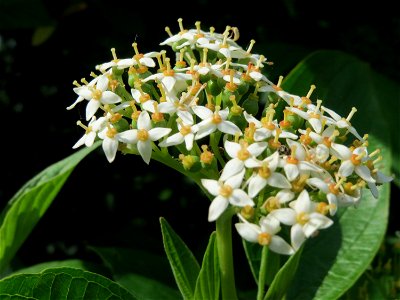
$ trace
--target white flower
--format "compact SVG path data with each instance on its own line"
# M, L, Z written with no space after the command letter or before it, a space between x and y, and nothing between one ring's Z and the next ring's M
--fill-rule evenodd
M227 180L225 182L220 180L220 181L208 179L202 179L201 182L204 187L211 195L215 196L209 208L208 222L215 221L225 210L229 204L236 206L243 207L247 205L254 206L254 202L247 194L247 193L240 188L243 178L245 171L243 171L231 177Z
M242 134L240 129L235 124L231 122L226 120L228 116L229 112L229 107L222 110L217 106L214 112L208 108L203 106L193 106L192 109L195 114L203 120L196 125L197 129L197 133L195 139L197 140L209 135L217 130L231 135Z
M152 152L152 142L156 141L165 136L171 132L171 128L159 128L161 127L152 128L151 120L149 115L147 111L142 111L139 116L137 123L137 129L131 129L118 134L118 139L125 143L132 144L136 144L139 153L145 162L145 163L149 164L151 158Z
M72 148L75 149L85 144L87 148L88 147L92 146L97 135L97 132L101 130L104 124L105 124L106 118L102 117L97 120L95 116L93 116L88 125L89 126L84 126L79 120L77 124L79 125L85 129L85 134L76 142Z
M317 100L317 106L312 110L307 110L307 112L304 111L294 107L286 107L286 109L306 120L310 123L316 133L321 133L323 126L324 123L329 124L327 125L334 123L334 120L330 118L323 116L323 114L319 109L322 102L321 100Z
M252 175L248 181L248 190L250 197L255 197L267 184L274 187L286 189L290 189L292 187L290 183L285 176L275 171L279 164L279 153L275 151L275 153L261 161L255 159L249 160L246 167L252 168L256 168L258 169L256 173Z
M314 234L318 230L327 228L333 224L332 220L322 214L315 212L315 204L310 199L307 190L303 190L296 201L292 202L293 204L292 208L283 208L271 211L271 215L276 218L282 223L291 226L291 237L292 245L295 250L299 249L305 240Z
M258 156L266 149L267 145L265 142L255 143L249 145L243 140L240 141L240 143L231 142L226 140L224 144L224 147L228 154L232 159L227 162L222 172L221 176L221 180L225 180L234 175L242 171L247 163L254 158Z
M119 143L118 136L118 131L114 128L112 124L108 123L106 127L101 131L100 131L98 135L102 140L103 138L102 147L107 159L110 163L114 161L118 148Z
M118 95L111 91L107 91L109 82L108 74L104 74L99 76L95 86L88 85L79 87L73 89L75 93L76 93L80 96L89 101L86 108L86 119L87 121L91 119L97 111L101 104L112 104L117 103L123 101Z
M276 137L277 133L277 129L279 129L279 134L279 138L283 138L298 139L297 135L294 134L283 130L279 128L279 125L278 125L276 120L270 121L265 118L263 118L261 122L245 111L244 112L244 116L246 120L249 124L253 123L254 124L256 129L254 135L254 140L257 141L262 141L267 139L272 136Z
M75 102L71 105L67 107L67 110L69 110L73 109L76 105L86 99L84 97L79 95ZM85 85L84 86L91 87L92 87L96 84L100 77L101 76L97 76L89 82ZM80 85L75 81L74 80L74 84L77 85L80 87L84 87L83 86L79 86Z
M247 241L254 243L258 243L263 246L268 246L270 250L280 254L291 255L295 252L291 246L282 238L276 234L280 231L281 227L280 226L279 221L274 218L262 217L259 221L259 225L253 224L248 222L242 218L243 223L236 223L235 226L237 230L241 237Z
M191 114L180 114L180 118L177 119L178 125L178 132L170 136L165 140L158 144L161 147L167 147L180 144L184 142L187 150L189 151L192 149L193 145L195 129L193 127L193 122L194 124L193 118Z
M185 89L187 85L185 81L193 79L191 74L180 73L170 68L169 58L165 59L167 65L167 69L161 73L157 73L149 76L142 80L142 82L146 82L152 80L160 81L166 89L167 92L169 93L175 90L181 91Z
M350 176L354 172L367 182L375 183L375 179L371 176L371 172L369 168L364 164L368 159L368 153L366 147L358 147L353 150L353 152L349 151L346 156L343 156L341 165L338 172L340 176L346 177Z
M378 198L379 196L379 192L376 184L381 184L389 182L393 180L393 177L387 176L379 171L378 170L374 170L371 172L371 176L375 179L375 183L371 182L367 182L369 188L372 194L375 198Z
M329 109L323 106L321 107L333 118L335 122L334 124L339 128L345 128L350 132L362 142L364 142L364 140L358 133L355 128L351 125L350 121L357 109L353 107L346 119L342 117L332 110Z
M307 161L305 161L306 157L306 152L301 144L297 142L287 139L287 143L291 150L291 155L283 158L281 161L286 175L289 181L293 181L299 176L303 174L307 174L312 171L317 172L322 172L322 169L318 166Z

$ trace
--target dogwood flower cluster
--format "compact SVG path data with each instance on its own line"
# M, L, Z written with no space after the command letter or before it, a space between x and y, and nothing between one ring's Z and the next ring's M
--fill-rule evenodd
M252 52L254 39L245 50L236 43L240 33L237 28L228 26L221 35L212 28L203 32L200 22L196 22L196 28L187 30L179 18L179 31L174 34L166 27L169 36L161 45L171 46L168 50L143 54L139 51L137 43L133 43L133 57L119 58L115 49L111 49L112 59L97 66L91 81L74 82L77 99L68 109L86 103L86 126L79 120L78 125L84 129L84 134L73 147L90 146L97 140L102 140L102 147L109 163L115 160L117 152L139 154L148 165L152 157L180 169L186 175L200 176L199 182L212 199L207 220L215 221L226 211L237 213L239 220L235 228L245 240L267 246L274 252L291 255L310 237L333 224L332 217L340 206L358 205L363 188L367 186L374 196L378 197L378 185L393 179L378 171L378 163L382 160L379 149L368 150L368 134L361 136L350 122L357 109L352 109L347 117L343 117L323 105L321 100L311 101L314 85L305 96L295 95L281 89L282 76L275 85L261 72L268 63L264 56Z

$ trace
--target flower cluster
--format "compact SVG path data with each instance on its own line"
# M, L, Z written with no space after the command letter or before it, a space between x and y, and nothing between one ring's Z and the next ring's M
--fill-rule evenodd
M273 252L290 255L294 253L306 239L334 223L331 218L340 206L358 205L363 187L368 187L374 196L378 197L377 185L392 180L377 169L377 163L382 159L377 148L368 153L368 135L361 136L350 122L357 109L353 108L347 117L343 117L323 105L321 100L311 101L314 85L304 97L293 95L282 89L282 76L276 85L261 72L268 63L264 56L252 53L254 39L245 50L236 43L240 33L237 28L228 26L222 34L216 33L212 26L208 32L202 30L200 22L196 22L196 29L186 30L179 18L179 32L174 34L166 27L169 37L160 45L168 45L173 50L142 54L133 42L134 57L121 59L117 57L115 49L111 49L113 59L97 66L91 81L74 82L77 99L68 109L75 107L78 103L86 101L86 125L77 121L86 132L73 147L91 146L96 139L101 139L104 152L109 162L114 160L118 152L139 154L148 165L151 159L174 161L186 175L196 174L212 200L209 210L208 221L216 221L227 209L237 213L240 221L235 228L245 240L268 246Z

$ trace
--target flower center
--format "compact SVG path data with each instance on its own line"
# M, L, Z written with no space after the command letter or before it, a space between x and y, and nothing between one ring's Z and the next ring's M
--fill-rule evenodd
M361 164L361 160L360 156L356 154L352 154L351 158L350 159L353 165L357 166Z
M190 133L191 133L191 127L189 126L182 126L180 130L180 133L184 136L185 136Z
M263 246L269 245L271 241L271 235L265 232L263 232L258 235L258 243Z
M316 207L316 211L321 214L326 215L328 214L330 207L331 206L324 202L319 202Z
M214 124L218 124L222 122L222 118L218 113L214 113L212 120L212 121Z
M228 197L232 194L233 190L231 186L227 185L223 185L220 189L219 194L224 197L226 198Z
M148 140L149 136L148 131L144 129L140 129L142 130L138 130L137 135L138 140L143 141L143 142Z
M268 212L270 212L281 207L280 203L277 197L269 197L265 202L263 206Z
M114 138L114 136L118 133L116 129L114 128L109 128L106 133L106 136L109 138Z
M263 178L266 179L270 177L271 173L270 168L269 170L268 164L264 163L258 170L258 175Z
M97 100L101 100L100 99L102 96L102 91L98 89L93 89L92 94L93 99Z
M298 224L299 223L301 225L305 225L309 220L309 215L307 213L303 212L302 212L298 214L297 213L296 219Z

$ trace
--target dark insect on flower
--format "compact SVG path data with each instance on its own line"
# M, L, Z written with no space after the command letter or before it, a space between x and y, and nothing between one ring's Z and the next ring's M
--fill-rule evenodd
M279 154L284 155L290 155L291 153L290 147L289 149L286 145L281 145L278 149Z

